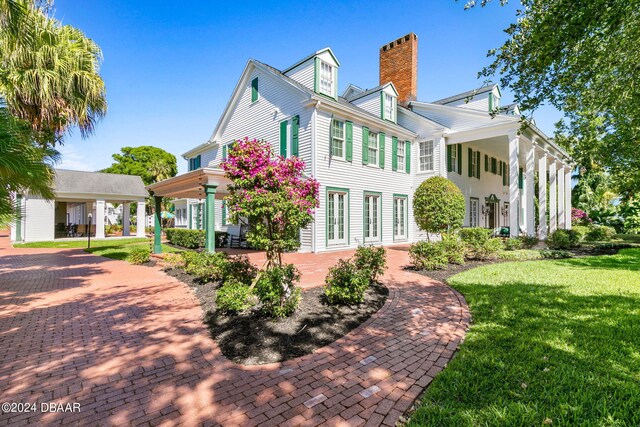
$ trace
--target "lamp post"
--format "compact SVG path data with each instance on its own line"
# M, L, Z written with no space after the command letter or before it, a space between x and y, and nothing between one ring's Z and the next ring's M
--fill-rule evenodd
M90 247L91 227L92 221L92 213L89 213L88 216L88 228L87 232L88 242L88 250Z

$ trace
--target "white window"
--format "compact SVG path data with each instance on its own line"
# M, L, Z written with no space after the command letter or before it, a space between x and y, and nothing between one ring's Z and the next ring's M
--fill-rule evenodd
M380 210L380 196L372 194L365 194L364 199L364 235L365 241L376 241L380 240L381 231Z
M472 227L478 227L479 221L479 199L475 198L470 198L469 211L469 226Z
M332 134L331 143L331 153L332 157L344 158L344 147L345 139L344 126L344 122L336 120L333 120L332 128L331 130Z
M390 95L385 93L384 96L384 119L393 121L394 119L394 101L393 103L394 98Z
M458 167L458 145L453 145L455 146L451 146L451 152L450 150L451 156L451 161L450 159L451 165L451 170L452 172L461 173L461 172Z
M324 94L329 96L333 96L333 86L334 82L333 71L333 67L327 63L320 61L320 92Z
M419 143L419 166L421 172L428 171L433 171L434 169L433 141L423 141Z
M471 156L471 176L474 177L478 177L479 175L479 166L478 161L479 157L478 152L472 151L470 152Z
M401 141L399 141L397 147L397 170L400 171L405 171L406 169L405 145L405 143Z
M379 149L378 144L378 134L374 133L369 133L368 142L368 163L372 165L378 165L378 153Z
M408 222L407 211L407 197L394 197L394 203L393 207L394 211L394 240L403 240L407 238L407 226Z
M347 243L348 229L349 225L347 220L348 216L348 194L344 191L329 191L327 195L327 241L328 245L342 245Z

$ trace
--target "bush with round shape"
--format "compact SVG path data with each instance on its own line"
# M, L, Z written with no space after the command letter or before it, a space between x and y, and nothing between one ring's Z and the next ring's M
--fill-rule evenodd
M466 245L466 258L472 260L487 260L495 258L499 250L503 249L503 244L501 239L497 238L491 238L491 230L483 228L465 228L460 231L461 238Z
M585 235L584 240L592 242L595 241L603 241L608 242L613 238L616 233L616 231L613 227L597 225L592 225L589 230L587 234Z
M237 313L246 310L252 306L252 305L248 298L252 295L252 291L247 284L234 280L230 280L218 289L216 295L216 303L217 309L224 313Z
M150 256L151 252L149 248L145 247L138 247L133 249L128 255L126 259L130 263L136 265L140 265L150 261Z
M386 268L386 252L384 248L385 247L359 246L353 258L353 262L356 268L361 271L368 271L371 283L375 282L379 276L383 274Z
M521 239L517 238L508 238L504 240L504 249L507 251L514 251L519 250L523 248L523 242Z
M329 303L333 305L347 305L358 304L364 301L364 295L371 282L370 272L367 270L359 269L353 261L340 259L335 266L330 268L325 280L325 295Z
M572 225L572 230L578 234L579 238L580 241L584 240L585 236L589 233L590 229L590 227L589 226L579 225Z
M411 262L414 268L418 270L441 270L447 267L449 260L445 245L440 241L435 242L425 241L420 241L411 245L409 252Z
M546 240L546 243L549 249L560 250L567 250L578 246L580 241L579 234L573 230L558 229L549 235Z
M301 294L300 289L295 286L295 283L299 281L300 274L293 264L285 264L281 266L275 265L263 271L257 280L255 291L262 305L262 311L272 317L286 317L290 315L297 309Z
M414 193L413 204L414 217L416 222L420 229L428 233L437 233L450 232L459 228L463 225L466 208L464 196L458 187L451 181L442 177L431 177L422 182Z
M220 252L211 253L205 252L200 252L186 251L181 254L185 261L185 265L184 269L186 273L194 277L195 280L201 283L216 282L221 282L224 278L228 256L225 252Z
M465 243L461 239L458 234L443 234L442 236L441 245L443 246L447 259L448 263L452 264L463 265L465 262L464 255L465 257Z

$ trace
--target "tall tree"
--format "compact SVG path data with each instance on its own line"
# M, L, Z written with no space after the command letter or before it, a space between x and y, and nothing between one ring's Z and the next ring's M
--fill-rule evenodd
M640 140L640 51L637 44L640 39L640 9L636 3L625 0L521 0L516 22L505 29L508 39L502 46L488 53L495 59L480 74L484 76L501 75L501 84L513 90L517 102L526 110L531 111L548 102L565 113L566 119L559 130L574 138L565 140L571 153L582 162L589 158L610 170L614 181L623 193L632 194L640 190L640 151L638 147ZM476 0L467 2L466 8L476 6ZM483 7L492 0L483 0L479 2Z
M176 157L172 154L160 148L151 146L141 146L137 147L123 147L120 153L113 154L114 163L110 166L102 170L102 172L123 174L140 176L146 185L175 176L177 173L177 164Z

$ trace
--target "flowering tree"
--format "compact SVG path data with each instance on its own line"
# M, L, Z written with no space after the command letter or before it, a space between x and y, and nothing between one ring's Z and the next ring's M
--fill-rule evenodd
M318 196L319 184L315 179L302 176L305 163L296 157L286 158L274 155L269 144L264 141L246 139L236 141L229 151L227 160L220 165L233 184L229 186L229 195L225 198L229 211L229 218L235 222L241 217L247 218L249 225L247 239L251 246L266 251L267 259L266 267L282 265L282 252L299 249L299 230L312 223L314 209L319 206Z
M592 223L592 221L589 217L587 213L580 209L574 208L572 208L571 215L572 226L573 225L587 225L591 223Z

